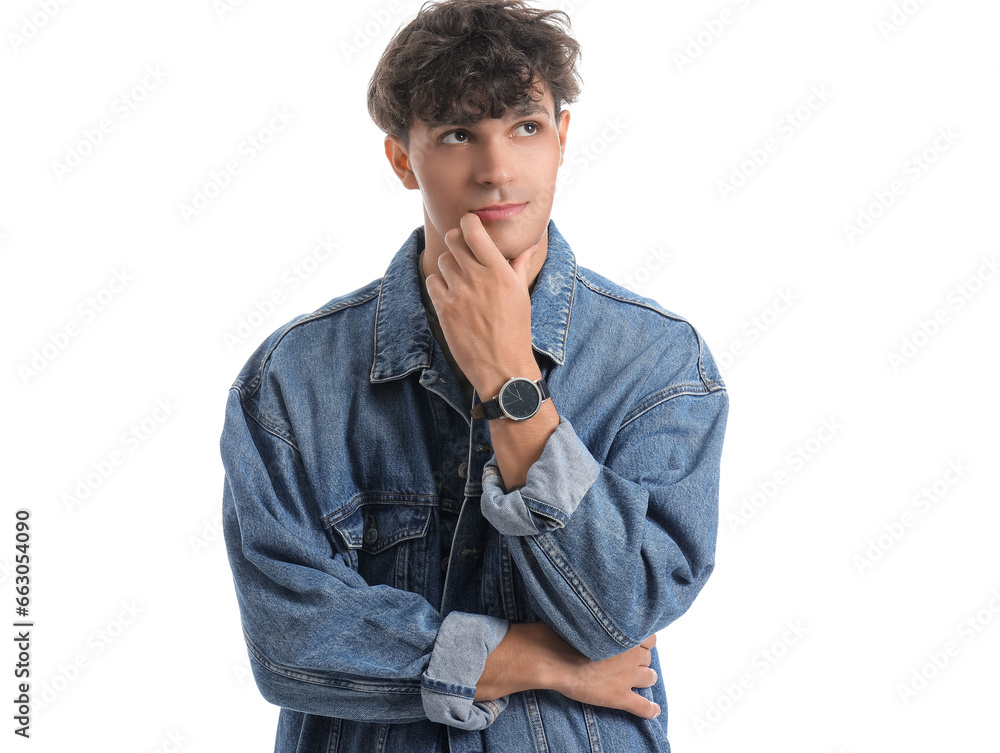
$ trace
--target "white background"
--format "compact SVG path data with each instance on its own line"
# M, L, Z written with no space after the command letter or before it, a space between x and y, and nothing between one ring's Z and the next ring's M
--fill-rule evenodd
M997 103L999 5L988 0L627 3L564 1L583 49L583 97L572 109L567 158L552 217L584 265L630 285L694 322L722 364L732 403L723 463L717 570L689 613L659 635L674 751L995 750L1000 650L996 358L1000 287L996 272L1000 110ZM4 623L13 623L14 509L31 509L33 718L29 743L13 737L14 642L3 640L3 750L208 751L271 751L277 710L261 699L251 678L220 526L222 471L218 447L227 388L258 342L281 324L381 275L389 259L422 219L419 197L396 186L365 104L366 85L384 46L420 3L240 2L76 2L10 1L0 13L0 254L4 343L4 481L0 552ZM244 140L266 128L276 108L292 118L262 151L249 150ZM234 159L241 170L215 192L211 175ZM180 211L201 189L215 197L194 217ZM277 290L283 301L264 316L254 306ZM337 244L334 256L316 261L319 238Z

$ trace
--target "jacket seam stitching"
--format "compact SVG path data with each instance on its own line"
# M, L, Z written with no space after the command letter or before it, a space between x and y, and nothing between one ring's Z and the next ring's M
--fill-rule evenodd
M577 276L581 283L596 293L623 303L633 305L650 310L668 319L686 324L694 330L693 326L686 318L668 311L658 306L636 299L625 297L612 291L606 289L578 274Z
M292 670L275 663L267 658L244 631L244 636L251 655L264 669L273 674L285 678L327 687L336 687L348 689L358 692L371 693L397 692L418 695L422 691L419 684L382 683L365 680L344 680L337 678L326 677L300 670Z
M326 515L322 519L323 527L329 527L352 514L364 504L374 502L403 502L416 505L434 507L440 498L439 495L426 495L406 493L380 492L361 492L356 494L342 507Z
M238 379L231 386L239 391L243 399L248 399L254 395L260 387L263 377L263 373L274 351L288 333L301 325L324 318L339 312L368 302L378 295L379 290L372 290L339 302L327 308L323 308L306 315L287 324L283 330L262 358L260 366L252 379L245 384Z
M457 698L464 700L472 700L473 698L469 693L456 690L449 690L435 683L440 682L440 681L424 681L422 687L425 691Z
M563 509L555 505L551 505L529 495L524 495L522 492L522 497L529 512L545 517L564 526L569 517ZM531 505L527 505L530 501Z
M284 433L279 427L271 425L269 422L247 409L245 404L241 399L241 408L245 416L251 419L267 432L283 442L293 449L297 453L301 453L296 443L293 438L286 437Z
M630 643L627 637L600 606L596 598L592 595L583 582L552 544L543 536L536 536L535 539L540 549L570 586L581 598L584 604L597 620L611 639L623 648L627 649L638 644Z
M670 320L685 324L690 328L696 340L698 348L697 368L699 379L708 391L713 391L720 388L724 388L724 384L706 376L703 364L704 346L702 338L692 323L686 318L668 311L656 305L623 296L606 289L580 275L579 279L583 284L596 293L620 302L640 307L654 312Z
M695 332L698 345L698 360L697 365L700 379L705 386L709 389L709 380L704 373L703 362L703 353L704 351L702 339L699 333Z
M374 317L372 337L373 337L373 360L369 378L374 382L380 381L375 372L376 366L378 364L379 342L379 326L385 281L385 275L380 282L377 293L378 300Z
M724 386L717 382L711 381L711 389L696 388L692 385L680 385L663 390L645 399L625 417L620 425L619 430L659 405L680 396L706 396L727 390Z

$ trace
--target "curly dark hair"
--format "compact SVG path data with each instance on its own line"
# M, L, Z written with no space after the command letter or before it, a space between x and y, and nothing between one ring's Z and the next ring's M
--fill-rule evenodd
M579 43L567 32L571 24L567 13L530 8L523 0L438 0L424 3L415 19L396 33L384 52L369 83L367 99L370 116L384 132L401 138L406 145L413 116L432 127L446 123L474 124L484 117L501 118L509 110L525 111L539 100L541 81L548 85L555 101L555 116L561 111L563 102L574 102L579 97L581 80L576 68L581 52Z

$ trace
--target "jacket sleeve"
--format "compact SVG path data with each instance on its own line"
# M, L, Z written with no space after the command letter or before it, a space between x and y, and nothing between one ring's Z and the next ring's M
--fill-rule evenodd
M482 513L506 539L515 564L542 618L581 652L596 661L635 646L685 613L713 570L718 520L718 490L720 458L728 410L728 396L720 380L695 389L671 388L648 395L626 414L606 455L598 462L564 416L519 489L506 492L494 457L484 469Z
M488 655L506 634L508 622L486 616L456 612L443 617L421 595L385 586L369 586L326 539L298 450L290 440L248 413L235 386L230 392L221 444L225 475L223 505L224 533L251 667L260 692L270 703L308 713L365 721L408 722L425 719L465 729L479 729L491 724L507 702L473 703L475 687Z

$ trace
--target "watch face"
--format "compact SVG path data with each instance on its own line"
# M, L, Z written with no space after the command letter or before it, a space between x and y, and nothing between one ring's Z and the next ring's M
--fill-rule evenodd
M511 418L515 420L521 420L532 417L537 411L541 402L541 397L538 388L532 381L525 379L512 379L505 385L500 394L500 402L502 410Z

